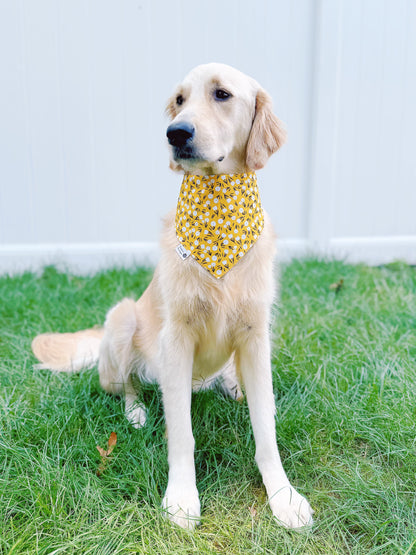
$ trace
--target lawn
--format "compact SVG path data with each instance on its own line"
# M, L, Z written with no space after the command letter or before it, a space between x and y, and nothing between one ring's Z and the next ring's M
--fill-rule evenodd
M123 403L100 389L96 369L79 374L53 374L46 371L34 371L30 343L35 334L46 331L72 331L102 323L107 309L124 296L138 297L152 276L150 270L110 270L87 278L74 276L49 267L42 273L0 278L0 554L188 554L192 553L349 554L416 554L415 484L416 456L416 269L399 262L382 268L311 260L294 262L282 268L280 301L274 324L273 365L277 413L276 432L285 469L295 486L308 498L315 511L315 526L311 532L286 531L274 523L254 459L254 445L246 403L237 403L214 392L194 394L192 414L196 448L197 485L201 495L202 524L193 534L175 527L163 518L160 505L167 479L166 445L161 397L156 386L147 386L144 393L149 421L142 430L134 430L123 416ZM106 447L111 431L118 435L111 462L97 475L101 457L96 446Z

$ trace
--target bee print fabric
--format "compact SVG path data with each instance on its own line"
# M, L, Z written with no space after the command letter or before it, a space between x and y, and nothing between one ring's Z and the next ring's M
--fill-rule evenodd
M221 278L245 255L259 237L264 225L264 218L255 173L206 176L185 175L182 184L178 200L175 223L177 237L183 249L216 278Z

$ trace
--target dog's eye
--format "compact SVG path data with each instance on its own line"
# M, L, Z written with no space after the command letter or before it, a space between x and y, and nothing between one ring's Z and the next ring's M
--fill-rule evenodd
M230 98L232 95L226 91L222 89L216 89L214 95L216 100L223 101L224 101Z
M184 100L183 96L182 95L178 95L176 98L176 104L180 106L181 105L183 104Z

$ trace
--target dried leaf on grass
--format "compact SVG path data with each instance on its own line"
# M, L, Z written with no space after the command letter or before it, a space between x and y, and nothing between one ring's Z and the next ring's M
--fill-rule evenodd
M97 445L97 449L100 453L101 461L99 466L96 472L97 476L101 476L104 472L109 462L111 461L112 457L110 456L116 445L117 441L117 434L114 432L112 432L109 437L107 450Z
M335 293L337 293L343 288L344 284L344 279L340 279L338 282L334 283L332 283L329 287L330 290L335 291Z

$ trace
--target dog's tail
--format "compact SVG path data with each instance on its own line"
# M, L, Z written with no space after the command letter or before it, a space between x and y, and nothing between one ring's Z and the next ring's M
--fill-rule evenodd
M81 370L93 367L98 362L100 344L104 334L104 329L97 329L93 328L72 333L47 333L39 335L32 341L32 351L40 363L35 366L39 369L47 369L58 372L77 372Z

